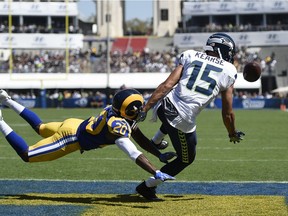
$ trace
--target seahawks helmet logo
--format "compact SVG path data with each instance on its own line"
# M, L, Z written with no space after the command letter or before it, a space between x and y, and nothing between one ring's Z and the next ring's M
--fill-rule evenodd
M207 51L213 51L218 53L219 57L233 64L235 52L235 43L233 39L228 35L220 32L221 33L216 33L210 36L207 41L206 44L206 46L204 46L204 50Z

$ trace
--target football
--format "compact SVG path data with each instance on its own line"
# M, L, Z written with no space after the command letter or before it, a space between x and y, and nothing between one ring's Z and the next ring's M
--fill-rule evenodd
M254 82L258 80L260 78L261 74L261 67L258 62L252 61L254 62L250 62L245 65L243 71L243 76L246 81L250 82Z

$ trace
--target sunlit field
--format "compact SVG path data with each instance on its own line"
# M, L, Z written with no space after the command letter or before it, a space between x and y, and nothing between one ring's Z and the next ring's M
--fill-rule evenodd
M149 174L142 170L115 146L111 146L82 153L77 152L51 162L28 164L23 162L9 145L3 136L0 137L0 180L0 187L6 191L1 191L0 212L8 215L19 208L24 215L42 210L49 211L59 206L65 206L56 215L63 215L65 211L71 215L120 215L160 215L171 215L184 214L189 215L192 211L194 215L287 215L287 204L285 200L285 194L273 196L273 190L268 195L256 187L250 185L249 191L244 193L246 187L244 183L279 184L287 190L288 168L288 148L287 144L288 136L288 113L278 110L235 110L237 128L246 133L244 140L238 144L230 143L221 116L221 109L210 110L206 109L200 114L197 124L198 143L196 160L193 164L178 175L173 183L192 183L190 187L169 187L172 183L164 183L165 187L161 193L161 185L159 189L159 196L166 201L158 203L148 202L134 193L135 186L144 179L148 178ZM53 121L61 121L67 118L74 117L85 119L98 113L98 109L34 109L44 122ZM2 110L5 121L31 145L41 139L22 118L9 109ZM68 187L67 181L77 184L77 182L98 183L105 185L105 181L110 182L129 182L123 188L116 186L114 195L110 194L114 187L110 187L105 191L95 188L75 195L75 187ZM216 191L224 189L221 185L208 190L205 186L199 185L199 191L193 192L193 181L196 189L196 183L229 183L244 184L243 188L238 191L232 186L230 195L225 192L224 196ZM153 123L149 122L150 112L146 120L138 125L150 139L159 126L160 122ZM159 160L150 154L144 152L155 165L160 168L162 164ZM48 191L38 190L44 182ZM31 181L31 192L24 191ZM166 151L173 151L171 143ZM14 182L13 187L9 187L9 181ZM167 206L172 206L167 213ZM23 184L18 180L25 180ZM50 186L53 190L49 191ZM64 187L65 191L61 192Z
M193 164L177 176L177 181L287 181L288 177L287 166L288 160L287 147L288 133L288 113L277 110L236 110L236 120L237 128L246 133L244 140L238 144L234 144L229 142L227 133L222 122L220 110L204 110L198 118L197 127L198 143L196 160ZM51 162L28 164L23 162L5 140L2 135L0 138L1 143L0 148L1 155L0 159L5 166L0 166L0 178L5 179L41 179L100 180L138 180L147 176L146 172L137 167L124 153L115 146L110 146L102 149L92 150L81 154L77 152ZM100 111L93 109L35 109L34 111L41 117L44 122L53 121L61 121L67 118L74 117L85 119L92 115L96 115ZM40 138L22 118L9 109L4 109L3 114L4 118L9 125L31 145L40 139ZM161 122L151 123L149 115L145 122L139 124L140 128L150 139L159 126ZM159 167L162 165L160 161L150 154L143 152ZM172 145L169 146L167 151L173 151Z

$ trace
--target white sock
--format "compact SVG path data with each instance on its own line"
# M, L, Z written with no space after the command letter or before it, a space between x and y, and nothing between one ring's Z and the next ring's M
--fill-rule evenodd
M1 121L0 122L0 130L3 134L5 137L13 131L11 127L3 120Z
M152 140L155 144L160 144L161 142L164 138L166 134L162 133L160 129L159 129L153 137Z
M147 187L155 187L162 183L163 182L159 179L155 179L154 177L151 177L145 181Z
M5 105L12 109L18 114L20 114L25 108L24 106L15 101L11 99L9 99L3 102L4 104Z

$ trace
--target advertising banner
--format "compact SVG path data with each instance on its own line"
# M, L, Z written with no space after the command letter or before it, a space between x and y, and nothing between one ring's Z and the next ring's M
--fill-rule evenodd
M228 33L234 40L237 46L275 46L288 45L288 31L266 31L262 32L230 32ZM185 49L196 47L203 47L206 42L207 38L212 34L210 33L182 33L180 34L175 34L174 37L174 45Z
M238 98L234 98L233 101L233 108L238 109L262 109L266 108L271 109L280 109L280 106L282 103L288 105L288 100L284 100L284 101L278 98L267 99L251 98L246 99ZM209 105L209 108L222 108L222 102L220 98L216 98L213 102L213 103Z
M183 15L189 16L210 15L237 14L252 14L275 13L286 13L288 10L288 1L281 0L261 1L243 1L237 0L239 1L207 2L202 2L198 1L190 2L183 2Z
M0 34L0 48L4 48L9 49L10 47L14 49L63 49L70 48L72 49L83 48L83 38L84 38L83 34L27 34L13 34L9 35L8 33L2 33L4 34Z
M3 15L10 15L8 14L17 15L38 16L63 16L67 15L72 16L77 16L78 14L77 2L68 2L70 3L62 2L15 2L3 1L5 2L0 2L0 14Z

